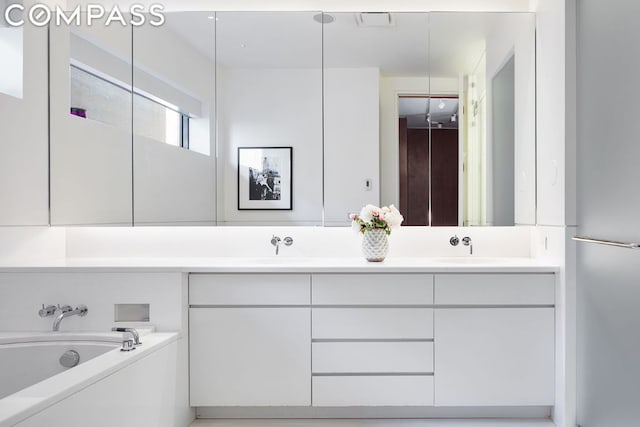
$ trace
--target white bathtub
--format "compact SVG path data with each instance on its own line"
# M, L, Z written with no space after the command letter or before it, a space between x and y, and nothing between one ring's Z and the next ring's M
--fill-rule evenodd
M161 406L173 408L180 399L176 394L178 345L179 333L152 333L142 337L143 344L131 352L120 352L121 333L53 333L31 334L1 333L0 338L0 427L10 426L69 427L88 425L95 426L163 426L174 426L172 418ZM74 350L80 355L80 364L71 368L64 368L59 361L61 355L68 350ZM157 420L149 419L149 413L152 418L163 417Z

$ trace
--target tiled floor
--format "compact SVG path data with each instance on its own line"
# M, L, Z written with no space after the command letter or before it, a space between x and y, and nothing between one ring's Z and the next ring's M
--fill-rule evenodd
M273 420L256 419L252 420L196 420L190 427L494 427L554 427L553 421L545 420L517 420L513 419L457 420L452 419L448 420L437 419L429 420L397 420L385 419L371 420L355 419L327 420L301 420L297 419Z

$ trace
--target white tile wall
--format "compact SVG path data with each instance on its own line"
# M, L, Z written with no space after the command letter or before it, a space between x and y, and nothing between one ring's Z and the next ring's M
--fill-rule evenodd
M78 304L86 304L89 310L85 317L73 316L62 320L61 331L108 331L114 324L114 303L150 303L150 324L155 325L158 331L186 331L187 321L187 293L186 276L179 273L0 273L0 331L50 331L52 327L53 317L41 318L37 315L41 304L68 304L75 308Z

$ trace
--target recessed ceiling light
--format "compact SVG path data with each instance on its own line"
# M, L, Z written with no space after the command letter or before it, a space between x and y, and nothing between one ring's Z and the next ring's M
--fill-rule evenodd
M207 18L210 20L214 20L215 18L215 16L208 16Z
M335 19L332 15L325 13L321 13L314 15L313 18L316 22L324 24L328 24L333 22Z

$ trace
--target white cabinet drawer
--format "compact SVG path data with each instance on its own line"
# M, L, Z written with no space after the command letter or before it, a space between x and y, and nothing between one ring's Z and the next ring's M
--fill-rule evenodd
M300 274L190 274L189 279L189 304L194 305L310 305L310 275Z
M314 376L312 381L313 387L313 406L332 406L336 407L347 406L433 406L433 376Z
M413 308L312 308L312 338L317 339L426 339L433 338L433 309Z
M553 305L555 300L555 274L442 274L435 276L435 304L442 305Z
M312 369L314 373L433 373L433 342L315 342L312 346Z
M312 277L312 302L316 305L429 305L433 303L433 275L429 274L319 274Z

